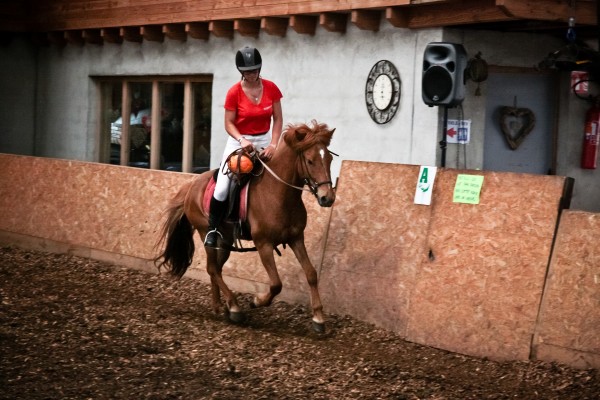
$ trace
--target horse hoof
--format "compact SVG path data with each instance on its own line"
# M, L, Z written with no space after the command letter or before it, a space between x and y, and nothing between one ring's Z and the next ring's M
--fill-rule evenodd
M321 334L325 333L325 325L324 323L320 323L313 321L312 324L313 331L319 334Z
M234 323L237 324L243 323L245 320L245 316L243 312L231 312L230 310L229 315L229 320Z

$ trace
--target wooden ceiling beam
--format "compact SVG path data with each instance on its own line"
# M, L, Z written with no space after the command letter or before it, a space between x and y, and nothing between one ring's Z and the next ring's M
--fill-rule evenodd
M242 35L242 36L258 38L260 30L261 21L256 19L235 19L234 22L233 29Z
M124 27L120 28L120 35L125 41L141 43L143 40L143 38L140 32L140 28L139 27L131 26L126 26L128 27Z
M400 28L407 28L409 25L409 13L408 8L394 7L388 7L385 11L385 17L387 21L395 27Z
M319 17L319 24L326 30L330 32L345 33L346 31L348 16L347 14L337 13L322 13Z
M120 33L120 29L118 28L103 28L100 30L100 34L104 41L108 42L109 43L120 44L123 42L123 38Z
M261 28L268 34L274 36L285 37L287 30L289 22L289 18L283 17L263 17L261 20Z
M67 42L67 43L75 45L82 45L84 44L84 40L83 35L81 30L68 30L64 32L64 37Z
M86 44L87 43L91 44L102 45L103 43L103 39L101 35L100 29L85 29L82 33L83 38Z
M290 18L290 26L293 30L299 34L305 34L314 35L316 31L317 21L318 23L318 17L314 16L302 15L292 15Z
M570 16L574 16L578 25L594 26L598 24L595 10L597 2L590 0L384 0L344 0L330 1L308 0L270 0L266 1L246 0L162 0L139 0L134 2L130 0L55 0L49 1L27 1L28 6L15 6L15 21L4 21L9 30L42 32L108 28L124 26L144 26L152 24L162 25L179 23L221 21L299 16L313 16L330 13L347 13L380 10L386 10L387 19L396 26L402 26L405 17L410 28L451 26L456 25L508 21L519 19L530 20L559 21L566 22ZM297 24L300 30L310 30ZM404 8L408 15L403 17ZM8 0L17 4L18 0ZM476 8L468 10L472 6Z
M47 36L49 43L59 46L63 46L67 43L63 32L57 31L51 31L53 32L48 32Z
M557 0L495 0L496 5L508 15L516 19L524 19L568 22L569 17L574 17L576 24L589 25L598 25L596 11L597 1L579 1Z
M351 22L361 30L367 30L377 32L379 29L381 17L382 12L378 10L353 10L351 13Z
M185 30L190 37L197 39L204 40L208 40L210 35L209 28L209 24L206 22L191 22L185 24Z
M407 10L408 28L414 29L447 26L481 23L507 21L516 19L506 14L500 7L496 6L496 0L466 0L458 2L451 2L437 3L424 6L419 6L411 7Z
M219 20L214 21L209 21L209 31L217 37L226 38L232 39L234 34L233 24L234 25L233 21Z
M182 41L183 42L187 40L186 28L185 24L181 24L166 24L162 26L162 33L168 38L172 40Z
M38 32L30 33L30 37L33 43L37 46L43 47L51 45L50 44L50 40L49 42L48 34L46 34Z
M162 26L158 25L147 25L140 28L140 32L144 40L158 42L164 42L164 36Z

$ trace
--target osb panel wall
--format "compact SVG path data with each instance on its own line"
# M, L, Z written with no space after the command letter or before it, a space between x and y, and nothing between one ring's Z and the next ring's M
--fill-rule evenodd
M338 185L338 198L333 210L322 270L324 306L332 312L351 315L395 331L412 341L466 354L503 359L528 359L553 239L565 178L559 177L473 171L438 170L431 206L414 205L414 197L419 171L419 166L397 165L357 162L344 162ZM453 202L454 187L458 173L484 175L484 181L479 204L473 205Z
M537 316L565 183L564 177L508 173L473 171L442 170L436 179L429 234L427 240L427 255L422 255L418 278L411 300L407 338L412 341L456 352L502 360L528 360ZM457 175L461 174L484 175L479 205L452 202Z
M344 161L338 182L337 198L334 205L321 274L321 289L325 310L329 312L352 315L362 320L370 322L405 335L411 292L415 285L420 262L425 249L425 240L429 226L430 207L412 204L419 173L418 166L366 162Z
M528 359L561 197L566 179L558 177L472 171L461 172L485 176L479 205L452 203L452 194L458 170L438 170L432 206L414 205L413 201L419 166L343 161L334 208L321 209L308 192L303 195L310 219L306 234L308 252L321 277L320 285L326 312L350 315L393 330L412 341L466 354L502 359ZM63 251L111 260L126 265L150 265L164 207L177 190L195 175L144 170L100 164L0 154L0 240L8 238L29 245L34 242L49 243ZM593 240L600 232L600 215L566 212L563 217L536 340L537 358L598 367L598 290L600 257ZM224 272L234 290L250 292L264 289L269 282L255 253L233 254ZM276 257L284 285L283 300L307 302L306 278L290 250L283 250L283 257ZM204 253L199 241L190 276L206 280Z
M27 246L91 257L151 271L155 269L151 261L156 255L154 247L163 218L163 211L168 201L185 183L196 175L133 168L93 163L0 154L0 230L6 241ZM232 289L243 292L255 292L268 287L268 278L256 253L232 254L224 270ZM310 217L306 232L306 243L309 254L316 267L320 265L326 230L332 210L320 208L312 195L306 193L304 199ZM308 302L308 286L303 272L290 249L280 248L283 257L276 256L284 286L281 298L294 301ZM208 276L205 270L205 255L199 236L195 234L196 248L193 264L186 275L208 281Z
M42 238L76 247L80 246L145 259L152 259L154 255L152 248L156 240L156 233L160 224L161 214L169 195L187 180L192 179L194 175L170 174L166 172L144 170L100 164L21 156L0 155L0 229L19 234Z
M555 361L581 368L600 368L600 248L598 244L600 236L600 214L577 211L566 211L562 214L548 275L547 286L543 299L540 320L534 342L535 355L538 360Z

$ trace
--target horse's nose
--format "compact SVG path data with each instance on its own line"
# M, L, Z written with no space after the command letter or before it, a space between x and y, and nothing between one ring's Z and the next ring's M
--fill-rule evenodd
M319 197L319 202L320 206L325 207L331 207L333 204L335 200L335 195L331 195L331 196L326 195L324 196Z

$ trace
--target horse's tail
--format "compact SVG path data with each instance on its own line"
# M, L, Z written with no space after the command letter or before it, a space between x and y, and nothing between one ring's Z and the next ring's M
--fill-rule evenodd
M159 238L156 244L156 249L164 246L164 250L154 260L159 270L165 265L171 274L180 279L185 273L191 264L195 248L193 237L194 230L192 226L184 212L184 202L187 191L182 189L170 202L165 212L166 218L161 230Z

